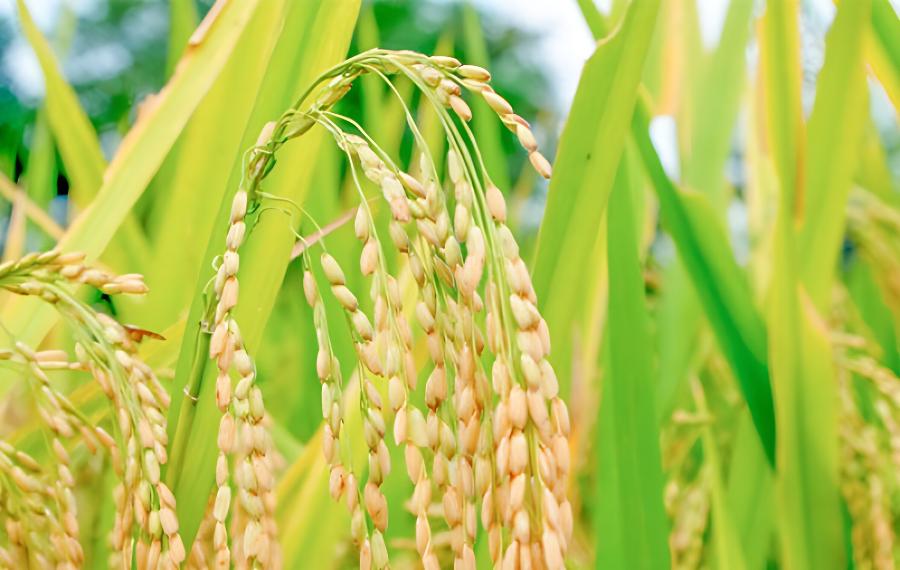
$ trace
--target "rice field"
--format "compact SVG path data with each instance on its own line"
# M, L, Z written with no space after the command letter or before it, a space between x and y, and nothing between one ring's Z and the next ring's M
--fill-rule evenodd
M0 290L0 568L575 569L893 569L900 561L900 16L891 0L729 0L716 41L703 37L709 2L692 0L570 1L594 41L570 102L555 110L553 74L528 58L529 37L499 21L481 4L288 0L160 1L167 17L160 50L120 72L119 84L138 93L138 70L157 67L152 93L125 103L72 80L67 58L91 34L102 35L101 19L71 16L48 31L37 2L15 1L12 36L36 58L44 93L33 102L12 90L8 125L0 125ZM105 17L134 8L112 3Z

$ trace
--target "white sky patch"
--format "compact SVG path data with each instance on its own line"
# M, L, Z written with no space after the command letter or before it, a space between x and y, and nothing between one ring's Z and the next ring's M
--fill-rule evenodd
M5 71L12 81L12 89L23 100L34 102L41 100L45 94L43 74L36 56L22 34L11 41L12 42L5 52L2 63ZM54 27L62 5L61 0L27 0L26 4L33 19L38 27L45 35ZM0 17L12 22L15 29L20 30L15 0L0 0Z
M555 105L565 110L571 105L584 62L593 52L595 44L575 0L535 1L507 0L478 0L479 7L497 17L501 17L514 26L540 34L540 40L532 46L529 55L535 57L547 72L554 89Z
M30 46L24 39L19 38L14 40L7 49L3 58L2 64L6 73L11 79L13 89L20 98L27 101L34 102L41 100L45 93L43 74L36 56Z
M131 55L124 46L114 43L105 43L72 55L67 63L66 69L72 71L72 75L77 76L80 81L93 81L109 79L122 72L133 63Z
M729 0L697 0L697 12L699 19L699 23L703 46L709 49L717 45L720 37L729 6Z
M656 149L663 167L668 176L676 181L680 179L680 158L678 154L677 133L677 125L673 116L669 115L661 115L654 117L651 121L649 130L651 140Z
M594 50L595 43L575 0L534 1L506 0L475 0L480 8L495 16L502 17L512 25L541 34L541 40L532 47L533 55L546 69L554 88L555 104L561 109L568 109L571 104L584 63ZM718 42L731 0L698 0L697 12L704 46L714 47ZM613 0L593 0L601 12L608 13Z

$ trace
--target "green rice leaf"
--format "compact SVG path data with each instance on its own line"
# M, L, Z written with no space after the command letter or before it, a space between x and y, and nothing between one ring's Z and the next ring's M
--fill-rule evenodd
M665 569L670 566L668 546L668 524L663 504L663 482L654 399L654 382L650 355L646 354L651 345L631 193L638 188L632 185L627 167L619 169L609 203L608 238L609 289L607 343L597 437L599 442L596 533L597 547L597 568Z
M802 258L802 278L816 306L821 310L826 308L829 300L845 225L845 212L868 115L868 94L863 57L864 39L869 20L869 0L841 3L826 42L825 63L818 80L816 101L809 121L807 166L805 174L805 194L809 197L800 234Z
M656 20L658 1L634 3L617 32L599 45L584 67L570 114L561 138L555 168L556 173L551 181L547 204L539 235L533 266L534 284L544 314L556 339L556 346L571 347L572 332L582 298L571 294L571 286L579 282L595 241L626 137L628 124L635 103L641 71ZM561 379L568 378L569 356L559 350L553 358ZM569 390L563 379L563 393Z
M44 76L46 97L45 106L48 121L53 132L69 176L71 185L70 196L80 207L85 207L96 194L101 185L106 164L97 136L73 89L64 78L50 44L36 26L23 0L17 0L19 18L25 35L36 54Z
M867 58L873 69L875 75L881 83L894 106L895 111L900 109L900 19L897 15L896 8L892 6L890 0L873 0L871 14L871 30L867 44Z
M783 209L779 214L773 253L773 276L768 317L771 367L776 397L776 410L779 429L775 495L778 507L777 519L782 559L786 568L840 569L846 567L838 474L837 392L827 326L803 288L798 285L797 261L789 214Z
M131 303L124 308L127 318L151 329L164 327L183 314L192 301L192 289L184 283L194 283L208 266L203 264L203 256L231 171L223 166L239 161L244 150L241 146L252 110L260 94L261 84L281 23L277 18L278 10L258 10L246 24L234 52L217 77L178 137L177 142L154 178L152 190L155 195L147 214L148 235L154 236L150 268L145 271L145 279L157 302L153 304Z
M719 343L740 385L770 463L775 464L775 427L771 388L767 366L765 326L753 303L749 288L728 247L727 235L705 196L677 189L665 172L649 135L650 118L647 101L640 97L635 107L631 131L648 176L659 200L661 221L665 230L672 236ZM582 3L595 35L603 20Z
M770 463L774 464L775 450L775 431L774 410L766 356L766 331L762 320L754 306L748 285L734 259L726 232L706 197L694 192L677 189L665 173L649 138L649 122L644 106L639 106L632 124L632 133L660 203L661 224L674 240L681 259L692 278L697 293L724 355L728 359L746 401Z

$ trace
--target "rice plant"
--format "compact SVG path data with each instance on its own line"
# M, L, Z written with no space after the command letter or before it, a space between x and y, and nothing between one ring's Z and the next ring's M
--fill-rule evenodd
M558 135L514 82L528 76L488 49L491 19L467 4L446 8L453 17L430 55L379 40L391 28L377 2L294 0L217 1L201 21L194 1L172 0L165 86L138 106L110 163L54 47L18 0L16 17L45 77L46 95L30 136L0 152L0 195L9 203L0 268L0 568L648 568L895 568L900 560L900 197L897 166L900 19L889 0L844 1L826 9L814 2L730 0L718 40L702 43L700 2L622 1L602 13L590 0L575 2L595 42ZM407 22L403 42L422 41ZM671 141L658 137L664 124L675 125ZM67 195L54 197L57 168Z

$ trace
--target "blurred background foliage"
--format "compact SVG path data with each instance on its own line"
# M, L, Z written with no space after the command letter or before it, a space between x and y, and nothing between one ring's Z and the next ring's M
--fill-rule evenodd
M78 2L76 10L67 1L35 11L54 26L44 31L60 60L63 71L100 138L106 158L110 159L133 122L141 100L161 89L181 51L170 48L171 15L168 0L104 0L100 2ZM561 112L553 100L547 74L536 62L528 60L523 49L541 32L509 26L498 13L479 13L478 9L459 2L378 0L367 5L362 14L362 25L353 38L349 54L374 45L389 49L408 49L431 54L439 45L467 61L487 59L491 65L497 87L521 113L545 125L544 135L552 139L562 121ZM11 0L7 17L0 18L0 149L0 167L14 182L27 170L36 137L40 138L42 89L31 59L27 42L21 35ZM512 134L504 131L500 138L509 160L507 178L520 174L524 159ZM358 89L343 103L353 117L364 114ZM54 168L59 174L58 193L64 196L68 187L64 165L55 152ZM193 4L195 22L207 12L213 2L200 0ZM466 32L474 26L482 33L473 38Z
M473 124L492 175L509 198L512 226L535 272L536 287L554 335L554 357L576 426L573 448L578 529L570 550L572 567L588 567L597 558L611 567L655 567L656 556L670 556L673 568L888 567L897 562L900 502L900 402L884 404L900 387L900 131L897 120L900 56L896 3L872 0L863 17L849 9L835 45L864 45L865 74L837 56L828 91L819 90L838 8L827 0L788 2L676 0L661 2L656 24L624 28L637 43L613 42L588 66L578 96L560 92L553 63L533 55L546 30L517 28L486 3L382 0L362 4L348 53L376 46L446 54L491 68L495 86L533 126L547 155L567 164L550 189L531 172L515 138L477 105ZM207 276L207 241L218 245L215 214L230 191L238 142L251 144L262 122L275 117L296 94L290 38L275 34L273 24L258 14L208 93L158 154L145 178L122 186L138 188L135 208L116 213L115 233L88 253L116 269L145 272L152 291L149 303L94 301L124 319L165 333L170 342L146 348L151 363L181 380L191 304ZM187 0L100 0L60 4L42 28L99 141L95 183L152 96L169 80L187 39L212 3ZM259 279L266 305L256 338L260 376L287 468L280 489L291 553L330 562L336 548L350 566L346 514L328 498L315 435L320 423L310 312L299 292L300 267L285 263ZM85 177L65 155L50 121L37 72L15 8L0 17L0 185L4 203L0 244L6 256L48 246L88 203L70 203L67 193ZM775 384L779 428L796 429L793 453L823 437L839 456L815 473L788 457L787 478L803 490L826 478L843 494L819 510L783 504L748 412L746 386ZM340 218L350 206L345 165L334 148L313 150L307 171L274 180L278 188L295 190L310 215L323 225ZM412 142L384 85L365 77L342 103L339 112L358 118L392 152L409 162ZM837 206L839 220L793 239L776 218L778 198L809 180L824 197L835 179L851 197ZM786 259L774 255L825 239L834 233L836 276L831 303L816 299L817 329L793 302L798 282L812 289L831 278L785 277L783 269L806 264L809 248ZM816 384L779 399L778 381L818 378L807 366L834 359L838 413L802 414L821 411ZM618 463L610 425L597 424L598 413L660 443L660 459L638 453L636 467ZM576 1L585 15L576 33L602 38L622 24L628 2ZM614 537L621 512L661 524L625 530L665 548L602 549L604 532ZM796 552L816 558L804 535L826 527L841 533L819 556L841 551L828 565L806 565ZM346 262L360 253L351 232L343 227L329 236L329 250ZM784 360L809 347L787 343L816 335L827 329L826 347L799 363ZM642 387L601 401L600 384L610 378L626 378ZM612 279L623 274L630 295L612 312ZM764 18L767 8L789 19L796 5L797 26L779 28ZM570 106L583 128L572 127L568 153L560 139ZM413 519L395 514L392 510L391 533L410 536ZM410 495L405 482L388 481L391 505ZM766 52L782 40L800 51L792 67L790 55ZM781 112L801 128L774 128L766 121ZM21 428L25 420L6 409L4 434ZM720 35L706 31L712 5L718 6ZM291 516L292 511L322 514L318 525ZM347 336L335 340L339 355L353 354ZM800 184L787 184L792 164L803 171ZM23 223L23 193L37 206ZM890 530L887 559L876 534ZM593 140L601 125L617 137ZM610 495L632 499L611 510ZM571 56L579 68L590 52ZM801 161L792 145L811 150ZM844 544L856 549L843 565ZM608 255L620 246L632 257Z

